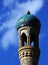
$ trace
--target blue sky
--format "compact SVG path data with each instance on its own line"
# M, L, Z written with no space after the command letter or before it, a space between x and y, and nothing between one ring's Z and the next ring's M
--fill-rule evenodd
M27 10L30 10L31 14L35 15L40 21L41 23L41 29L39 37L40 41L39 39L39 44L41 52L40 56L39 65L48 65L48 55L47 57L48 53L48 0L0 0L0 65L19 65L20 64L17 51L19 47L18 38L17 32L16 29L16 23L18 19L19 18L23 15L26 14Z

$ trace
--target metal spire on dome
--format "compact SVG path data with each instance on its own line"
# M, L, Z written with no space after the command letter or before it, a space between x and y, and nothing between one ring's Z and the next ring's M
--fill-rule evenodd
M28 9L27 14L30 14L30 11Z

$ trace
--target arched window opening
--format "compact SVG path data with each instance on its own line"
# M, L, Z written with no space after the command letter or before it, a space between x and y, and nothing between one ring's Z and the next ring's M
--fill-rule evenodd
M34 42L33 43L32 41L31 46L34 47Z
M22 46L26 46L27 45L26 41L27 43L27 37L25 33L22 34L22 39L23 43Z
M35 37L34 33L32 33L30 38L31 42L30 40L31 44L33 42Z

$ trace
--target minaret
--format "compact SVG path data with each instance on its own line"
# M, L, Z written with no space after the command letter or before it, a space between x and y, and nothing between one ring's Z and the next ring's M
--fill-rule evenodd
M20 47L18 50L18 53L20 61L20 65L38 65L39 58L40 54L39 43L39 34L41 25L39 20L33 15L32 16L28 10L27 14L18 19L17 24L18 37L19 41Z

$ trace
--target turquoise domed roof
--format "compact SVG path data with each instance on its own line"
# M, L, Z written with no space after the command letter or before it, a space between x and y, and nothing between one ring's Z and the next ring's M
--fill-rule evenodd
M40 22L35 16L30 14L30 12L27 13L27 14L18 19L17 24L16 22L17 31L20 27L27 26L35 26L40 28Z

